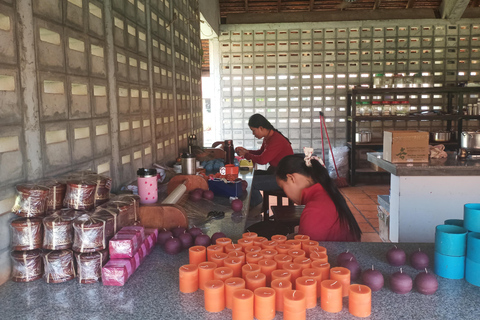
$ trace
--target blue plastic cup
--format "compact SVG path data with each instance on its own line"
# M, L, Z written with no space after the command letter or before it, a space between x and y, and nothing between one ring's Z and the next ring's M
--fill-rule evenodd
M480 233L472 232L471 231L468 235L467 240L467 258L473 261L473 262L480 263Z
M480 232L480 203L470 203L464 205L464 227L468 230L472 232Z
M463 279L465 275L465 256L457 257L449 256L441 254L435 251L434 256L434 270L435 274L444 278L451 279Z
M480 286L480 263L473 261L472 260L467 258L466 261L465 279L470 283L476 286Z
M448 219L444 221L444 224L447 225L453 225L461 227L463 227L464 223L464 220L462 219Z
M435 250L439 253L444 255L457 257L461 256L465 256L466 252L466 243L468 231L465 228L453 225L436 225L435 240Z

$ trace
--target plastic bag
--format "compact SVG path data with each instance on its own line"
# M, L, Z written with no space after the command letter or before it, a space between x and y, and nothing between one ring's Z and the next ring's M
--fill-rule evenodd
M348 175L349 165L349 161L348 157L349 149L346 145L341 147L334 147L332 150L338 172L339 177L337 175L333 161L331 153L329 151L328 158L328 168L329 175L333 180L340 177L345 179Z

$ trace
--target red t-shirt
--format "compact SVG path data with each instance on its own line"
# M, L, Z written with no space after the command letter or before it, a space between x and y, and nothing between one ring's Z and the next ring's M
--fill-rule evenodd
M286 156L293 154L293 150L290 144L286 138L276 131L268 139L264 138L261 148L258 150L249 150L249 153L245 154L245 158L259 164L265 164L270 163L270 165L276 167L281 159Z
M312 241L340 241L353 242L357 241L354 236L350 231L348 225L341 225L335 205L321 184L317 183L302 190L302 202L305 206L300 218L299 234L308 235Z

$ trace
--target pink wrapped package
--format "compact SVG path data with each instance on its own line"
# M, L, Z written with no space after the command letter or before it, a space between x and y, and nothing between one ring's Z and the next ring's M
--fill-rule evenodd
M156 228L145 228L145 235L146 237L151 236L153 236L154 241L156 244L158 237L158 229Z
M146 239L146 242L148 242L148 246L149 248L148 253L149 255L152 251L156 242L154 239L154 235L153 234L149 235Z
M135 236L136 238L136 244L135 251L138 250L138 249L143 241L142 239L141 241L141 235L139 231L131 230L125 230L121 229L117 234L130 234Z
M143 243L144 244L146 249L145 254L145 255L149 255L151 251L151 244L148 240L148 236Z
M140 250L136 252L133 258L135 261L136 268L137 270L141 263L141 255Z
M103 285L114 286L123 286L131 275L133 274L134 270L132 267L130 260L126 259L110 259L107 263L102 269L102 279Z
M142 261L142 264L148 254L146 244L144 243L143 242L139 250L140 251L141 249L142 257L141 263Z
M143 242L145 238L145 228L142 226L138 225L136 226L126 226L121 229L121 231L129 231L134 230L140 232L141 238L141 242Z
M129 258L133 257L138 247L137 238L135 234L127 233L122 234L118 233L109 241L109 250L110 258L113 259Z
M127 259L130 261L130 262L132 266L132 269L135 270L139 267L139 262L137 265L137 260L135 259L135 255L132 257Z

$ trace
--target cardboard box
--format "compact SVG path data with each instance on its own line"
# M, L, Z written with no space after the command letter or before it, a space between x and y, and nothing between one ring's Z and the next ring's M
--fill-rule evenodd
M429 161L429 132L413 131L384 131L383 150L383 159L393 163L420 163Z

